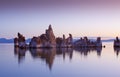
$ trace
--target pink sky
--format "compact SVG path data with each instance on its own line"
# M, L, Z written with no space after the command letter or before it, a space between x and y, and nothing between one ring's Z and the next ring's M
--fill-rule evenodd
M120 36L120 0L18 0L0 0L0 15L1 19L0 20L0 24L1 28L0 29L0 37L11 38L15 36L16 36L17 32L21 32L23 34L27 37L31 37L35 35L36 36L42 34L49 24L52 24L54 31L56 36L62 36L62 34L68 35L70 33L74 35L74 37L81 36L96 36L111 37Z

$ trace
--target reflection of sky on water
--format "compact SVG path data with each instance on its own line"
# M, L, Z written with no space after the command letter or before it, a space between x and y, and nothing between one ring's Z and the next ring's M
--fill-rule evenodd
M59 48L45 49L46 48L40 49L29 49L29 51L31 55L32 58L35 59L39 58L44 61L46 62L46 63L49 67L51 69L54 62L55 56L56 58L58 54L59 55L63 56L63 61L67 55L71 61L72 60L73 54L73 52L77 52L81 55L87 56L88 55L92 52L98 53L97 54L97 56L100 56L101 54L102 48L101 47L99 48ZM14 50L14 54L17 55L18 55L18 62L20 63L25 57L27 49L23 49L15 48Z
M104 43L105 46L106 44L106 48L102 48L102 52L98 52L94 49L90 50L89 49L85 50L71 49L52 49L46 50L48 49L41 50L43 49L34 50L36 49L30 50L14 51L14 46L12 45L0 44L0 48L1 52L0 57L0 77L39 77L62 77L60 76L65 77L67 76L72 77L111 77L116 76L114 77L119 77L120 75L119 70L120 72L120 66L119 68L120 62L120 55L118 54L119 52L114 51L114 49L112 45L114 43L110 42L112 43Z

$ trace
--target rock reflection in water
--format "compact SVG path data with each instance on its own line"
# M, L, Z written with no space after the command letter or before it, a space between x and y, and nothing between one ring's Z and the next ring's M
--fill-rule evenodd
M116 54L116 56L118 56L120 52L120 48L118 47L114 47L114 51Z
M50 70L52 67L55 56L56 52L56 49L54 48L47 49L45 48L41 49L37 48L39 49L30 49L30 52L33 58L40 58L46 61L46 64L48 64Z
M71 61L73 54L73 48L57 48L56 51L56 55L63 55L63 59L65 59L66 53L69 57Z
M87 56L88 54L89 53L94 51L97 52L97 56L101 56L102 47L94 47L92 48L75 48L75 50L81 53L81 55Z
M24 60L26 51L26 49L22 49L17 47L18 48L14 48L14 54L18 56L18 63L20 63Z
M48 64L50 71L51 69L56 55L57 58L56 54L57 55L63 55L63 59L65 59L66 56L70 56L69 57L71 61L73 56L73 50L74 52L78 52L82 53L80 54L85 56L90 55L87 53L93 52L93 51L97 53L98 56L101 56L102 47L98 47L94 48L73 48L75 49L71 48L52 48L48 49L44 48L30 49L29 50L30 53L33 59L35 59L39 58L46 62L47 66ZM26 49L15 48L14 51L15 55L18 55L18 62L20 63L22 59L23 61L24 57L25 59Z

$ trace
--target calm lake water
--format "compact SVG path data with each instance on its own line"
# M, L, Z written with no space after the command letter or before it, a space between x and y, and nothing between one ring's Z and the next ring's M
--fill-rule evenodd
M0 77L120 77L120 58L119 51L115 51L112 45L114 43L110 42L108 43L102 43L107 46L106 47L106 48L99 49L101 48L95 49L39 49L35 50L35 49L28 50L24 50L14 49L14 45L12 44L0 44Z

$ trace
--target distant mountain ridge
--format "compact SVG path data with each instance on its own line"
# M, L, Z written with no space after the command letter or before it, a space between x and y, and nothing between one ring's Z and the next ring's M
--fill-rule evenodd
M116 39L108 39L106 40L102 40L102 42L112 42Z
M0 43L13 43L15 41L12 39L0 38Z

